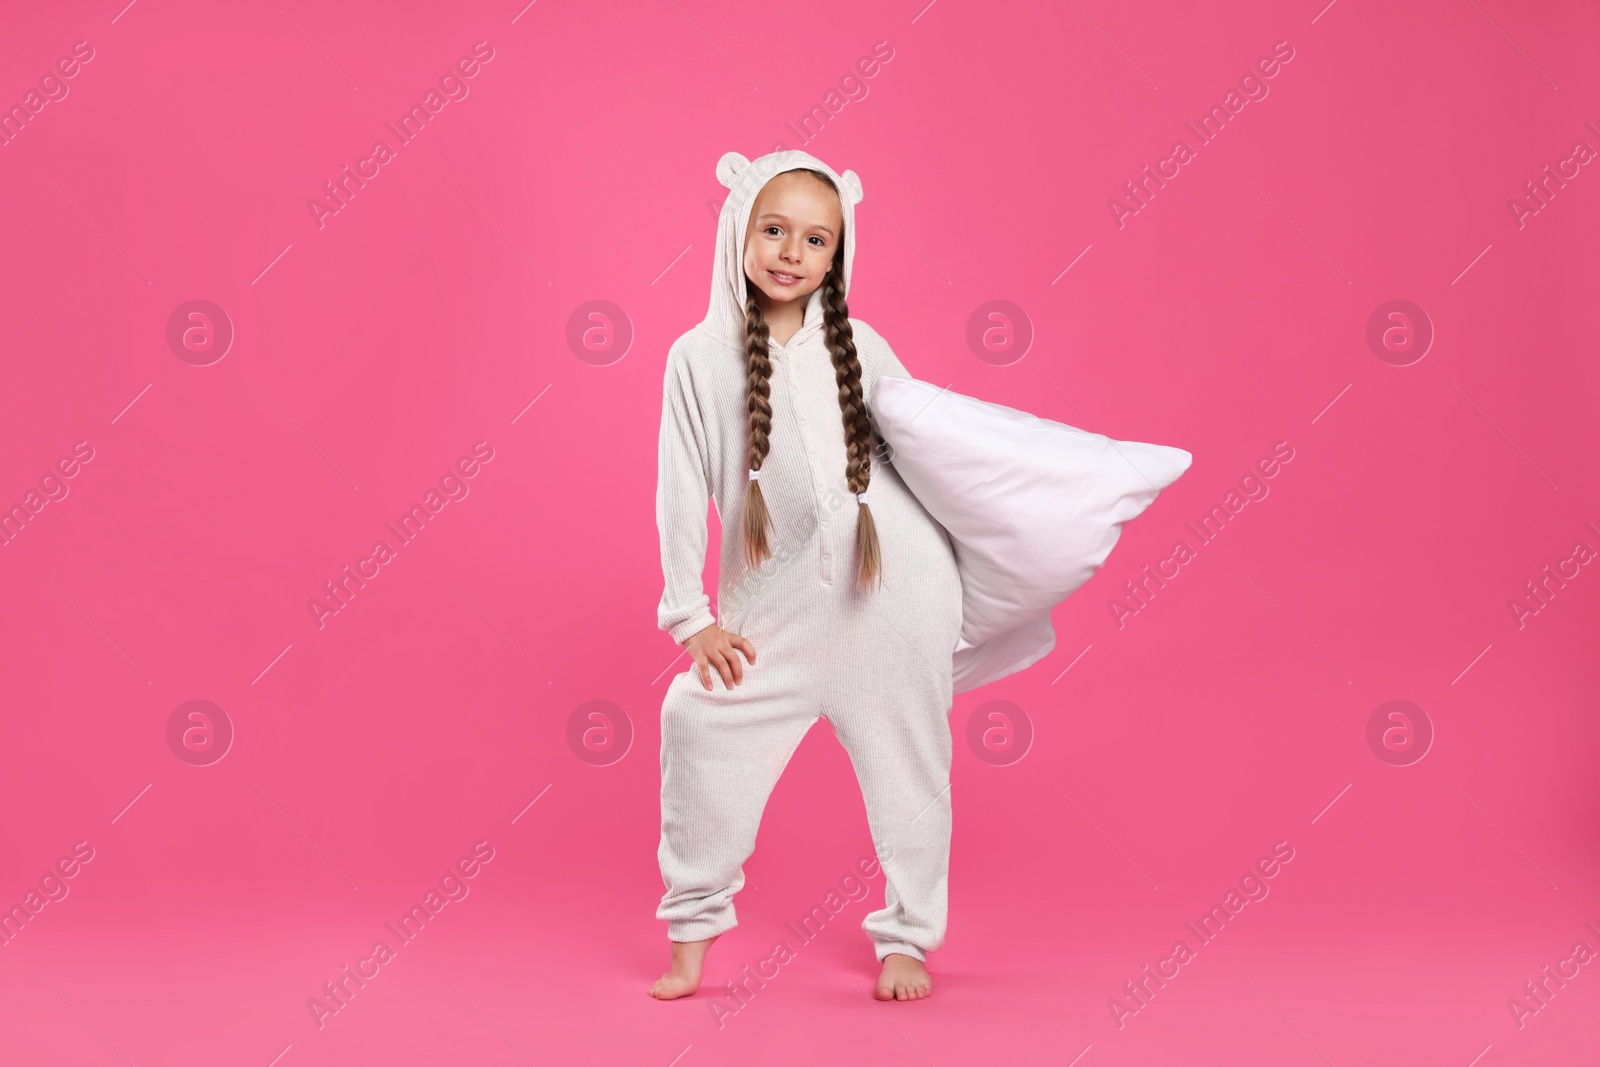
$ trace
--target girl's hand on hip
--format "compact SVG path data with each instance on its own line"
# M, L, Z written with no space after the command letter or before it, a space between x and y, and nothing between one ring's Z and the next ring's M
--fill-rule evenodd
M684 645L693 658L703 686L708 691L712 689L710 670L714 667L722 677L728 689L742 683L743 665L734 650L741 650L748 661L753 664L757 655L752 643L743 636L725 631L715 623L686 638Z

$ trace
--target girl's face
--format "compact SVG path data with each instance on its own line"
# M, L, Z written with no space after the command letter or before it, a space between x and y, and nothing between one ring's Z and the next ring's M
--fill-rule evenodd
M787 172L776 176L762 188L753 207L746 232L743 261L744 274L758 287L762 308L802 300L819 288L832 265L842 234L842 209L837 195L828 184L807 173Z

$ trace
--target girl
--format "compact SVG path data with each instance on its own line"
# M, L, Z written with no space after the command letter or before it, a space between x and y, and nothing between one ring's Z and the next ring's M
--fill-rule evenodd
M877 999L915 1000L932 992L925 957L945 940L950 820L952 657L961 629L961 589L951 541L886 461L869 410L880 375L911 377L881 336L846 308L855 240L853 210L864 194L855 172L838 173L802 150L748 159L730 151L717 164L717 178L731 190L719 216L710 304L706 319L671 345L666 362L656 510L665 583L658 624L688 649L695 666L672 679L662 707L660 866L666 891L655 914L668 923L672 966L648 991L663 1000L694 993L710 943L737 922L733 902L770 792L803 736L825 716L855 767L885 879L885 905L861 922L882 965ZM702 585L708 498L735 521L723 527L717 619Z

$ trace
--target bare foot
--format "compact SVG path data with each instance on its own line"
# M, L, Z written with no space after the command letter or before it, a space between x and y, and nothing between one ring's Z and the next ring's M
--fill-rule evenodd
M874 993L878 1000L915 1000L931 995L931 978L923 963L908 955L897 953L888 953L882 960L883 967Z
M648 994L658 999L668 1000L691 995L698 989L701 979L703 961L712 943L722 935L718 934L708 939L690 942L671 942L671 968L648 989Z

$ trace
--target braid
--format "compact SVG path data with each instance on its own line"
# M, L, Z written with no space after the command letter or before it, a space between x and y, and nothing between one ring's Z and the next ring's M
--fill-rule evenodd
M863 392L861 367L853 338L843 286L843 251L842 244L822 285L825 339L836 371L847 454L846 478L851 493L864 494L870 485L875 438ZM749 470L760 472L770 446L771 419L770 382L772 371L769 346L770 334L752 284L746 278L745 293L747 384L750 447ZM745 559L753 568L771 554L767 534L771 522L758 479L749 482L743 518ZM880 543L872 515L866 503L859 503L857 527L858 584L882 583ZM837 193L837 189L825 174L810 168L796 168L815 177Z
M836 261L823 282L823 304L826 341L835 367L847 452L846 477L850 492L858 494L866 492L870 483L874 433L863 394L861 368L854 342L841 280L840 262ZM859 503L857 530L858 581L864 585L882 582L882 570L880 548L874 520L866 503Z
M770 380L772 372L769 345L769 330L751 285L746 283L746 312L747 403L750 446L749 469L759 472L769 451L772 414L770 399ZM743 518L745 559L752 569L771 553L767 538L770 516L758 480L750 479Z

